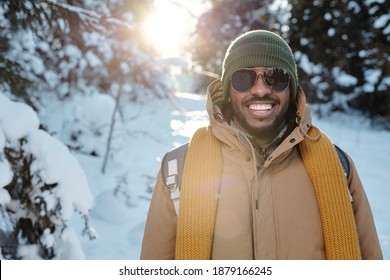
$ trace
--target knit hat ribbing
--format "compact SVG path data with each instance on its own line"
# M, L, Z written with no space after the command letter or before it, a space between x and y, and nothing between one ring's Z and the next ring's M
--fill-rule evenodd
M292 98L295 98L297 93L298 83L297 66L292 52L287 43L278 35L272 32L264 30L255 30L243 34L233 41L230 45L226 53L223 63L221 80L222 82L224 98L226 102L229 93L230 79L234 71L235 71L241 68L260 67L280 67L286 70L290 76L291 82L290 86Z

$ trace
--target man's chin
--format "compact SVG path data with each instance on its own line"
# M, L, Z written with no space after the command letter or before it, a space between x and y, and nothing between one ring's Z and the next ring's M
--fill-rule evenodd
M246 123L244 127L250 135L256 138L261 138L274 139L279 133L282 129L283 128L283 124L284 123L279 120L274 120L273 122L269 123L265 123L265 122L261 124L253 125Z
M275 137L278 133L274 127L272 126L263 126L261 127L250 127L247 129L250 134L251 135L256 138L271 138Z

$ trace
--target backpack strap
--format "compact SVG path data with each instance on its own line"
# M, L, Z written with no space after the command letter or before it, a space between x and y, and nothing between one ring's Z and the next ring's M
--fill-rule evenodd
M162 160L161 167L161 172L163 180L170 191L172 199L175 209L177 215L179 211L180 197L180 186L182 179L184 163L185 158L188 148L188 142L172 150L165 155Z
M348 178L350 174L350 164L348 158L346 154L341 148L334 144L335 147L339 158L341 163L344 170L344 171L346 178Z
M348 158L346 154L341 148L334 144L334 146L336 149L337 154L342 166L347 180L348 180L350 173L350 163ZM350 191L350 190L348 186L348 191L351 204L353 201L353 197Z

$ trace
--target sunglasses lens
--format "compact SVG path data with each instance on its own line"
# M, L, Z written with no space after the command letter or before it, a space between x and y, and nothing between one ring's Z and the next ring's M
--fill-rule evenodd
M256 71L249 69L242 69L235 71L232 75L231 79L231 83L234 90L238 92L245 92L249 90L255 84L257 79L257 75Z
M231 84L234 90L238 92L244 92L248 91L256 84L258 75L263 75L263 80L270 89L274 91L280 92L285 90L289 87L290 78L288 74L284 69L276 67L271 68L266 68L265 72L261 73L257 73L254 69L240 69L236 71L232 74L231 80Z
M286 90L289 84L290 79L288 74L284 69L274 67L276 68L267 68L263 75L264 75L264 80L268 87L275 91L282 91Z

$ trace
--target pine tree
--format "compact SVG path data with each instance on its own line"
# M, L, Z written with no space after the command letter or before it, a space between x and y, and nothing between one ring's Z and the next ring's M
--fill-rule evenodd
M390 68L387 57L389 56L388 45L390 38L390 20L388 16L389 6L388 1L341 1L329 0L319 1L291 0L291 8L290 43L299 61L300 69L300 81L306 91L309 101L313 102L328 103L329 110L349 110L349 108L355 108L371 114L390 117ZM311 63L311 67L306 66Z
M0 171L2 175L0 179L0 213L2 217L0 225L0 258L15 259L43 259L82 258L79 245L72 239L72 232L69 220L75 210L85 218L85 232L92 238L96 237L94 229L89 226L88 217L93 198L88 185L85 175L76 161L65 146L46 132L39 128L38 116L31 108L23 103L10 101L4 94L0 92L0 153Z

